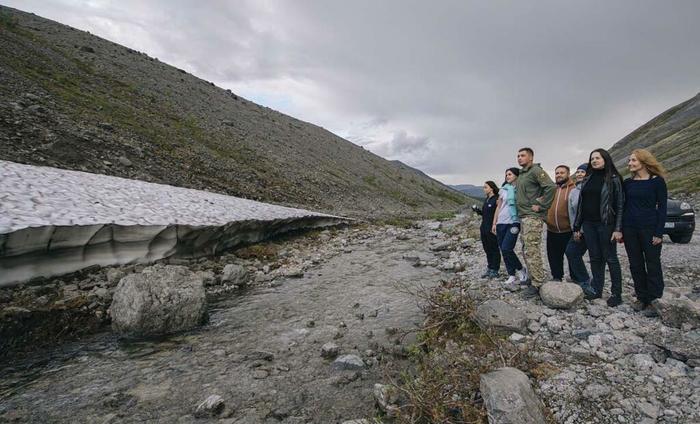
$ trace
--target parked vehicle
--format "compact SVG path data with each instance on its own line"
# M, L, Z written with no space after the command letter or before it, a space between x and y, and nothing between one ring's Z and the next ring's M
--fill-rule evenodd
M688 203L680 200L668 199L667 204L667 217L664 230L664 234L668 234L672 242L676 243L685 244L691 241L695 228L695 214L692 206Z

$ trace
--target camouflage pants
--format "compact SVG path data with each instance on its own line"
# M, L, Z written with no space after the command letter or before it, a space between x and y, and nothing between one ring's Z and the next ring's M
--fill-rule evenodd
M523 249L523 256L533 287L540 287L545 281L545 274L541 249L542 241L543 221L537 217L526 216L521 218Z

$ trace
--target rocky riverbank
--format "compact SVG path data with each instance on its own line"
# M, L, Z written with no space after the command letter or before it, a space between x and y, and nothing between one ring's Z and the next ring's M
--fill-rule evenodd
M434 407L445 401L445 422L486 419L483 394L488 392L490 408L497 401L499 373L480 382L480 377L504 364L523 370L533 390L530 407L552 422L579 423L697 422L700 418L700 361L697 323L689 319L697 305L700 250L698 234L689 245L665 244L663 254L668 294L685 292L685 312L674 319L643 316L630 308L631 284L623 252L624 304L611 309L602 301L582 302L572 309L554 309L496 281L478 279L486 264L476 237L476 221L462 216L446 222L426 221L404 226L366 226L324 231L248 247L219 257L188 261L171 261L199 275L205 283L210 306L210 322L196 330L150 341L122 341L107 330L109 306L114 287L124 275L142 272L142 266L97 269L43 285L1 291L3 332L9 322L31 323L45 313L52 317L25 334L15 331L12 345L3 336L3 351L15 353L0 360L0 421L31 422L138 422L157 419L170 422L287 423L326 423L380 417L385 421L409 422L421 414L412 394L438 393ZM518 313L514 329L500 333L484 332L476 323L477 310L498 300ZM436 327L435 294L463 327ZM445 369L469 371L468 386L453 386L440 372ZM58 324L61 314L68 314L85 327ZM20 354L22 346L42 340L45 347ZM48 336L65 327L58 344ZM417 383L428 381L434 385L422 393ZM441 335L429 332L438 328L446 330ZM231 271L243 268L245 277Z

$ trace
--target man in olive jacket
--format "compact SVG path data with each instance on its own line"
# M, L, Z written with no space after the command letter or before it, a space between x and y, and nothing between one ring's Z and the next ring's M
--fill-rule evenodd
M539 164L534 163L534 151L530 148L526 147L519 150L517 157L518 163L522 168L516 183L516 206L521 222L521 229L524 248L523 254L532 286L525 295L538 295L539 288L545 281L545 275L541 251L543 224L554 197L555 185L547 173L543 170Z

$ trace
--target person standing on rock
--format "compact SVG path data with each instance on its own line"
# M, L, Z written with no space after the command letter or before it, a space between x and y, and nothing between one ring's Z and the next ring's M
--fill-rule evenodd
M538 163L534 163L534 151L526 146L518 151L517 160L521 168L516 187L516 203L518 215L521 221L523 240L523 255L530 279L531 285L525 292L525 296L536 296L539 292L539 287L544 283L545 275L541 251L543 222L547 212L553 200L555 186L551 179Z
M526 282L527 276L522 264L514 251L520 231L520 220L517 213L515 187L515 183L518 177L520 170L514 167L506 170L505 175L505 181L500 189L494 221L491 232L496 235L498 243L509 277L504 284L509 285ZM516 278L516 271L518 275Z
M546 245L548 260L553 280L559 282L563 281L564 271L564 259L566 248L573 234L570 218L568 204L571 191L575 188L575 184L570 177L570 168L565 165L558 165L555 170L555 177L556 189L553 202L548 211L546 223L547 225L547 238ZM571 266L568 266L571 274Z
M606 302L611 308L621 304L622 278L616 243L622 241L622 225L624 198L621 179L610 155L605 149L596 149L590 153L587 174L581 186L581 191L574 229L574 236L577 241L581 240L583 232L589 253L591 270L593 278L592 285L594 292L586 295L586 299L594 299L602 297L605 277L605 266L607 262L611 280L611 296Z
M472 206L472 210L482 217L482 222L480 228L480 234L482 245L487 257L487 269L480 278L494 278L498 276L501 258L496 235L491 231L495 215L499 190L496 184L492 181L486 181L483 187L486 198L481 209L474 205Z
M577 240L572 236L567 245L565 253L568 261L571 278L582 288L583 292L589 296L596 294L591 286L591 278L584 261L583 258L587 250L586 244L584 240ZM586 175L588 164L584 163L578 167L575 173L575 178L576 184L569 195L568 203L569 219L573 229L573 224L576 220L577 209L580 196L581 184ZM582 234L581 237L586 237Z
M651 153L644 149L635 149L631 154L628 161L628 168L633 176L622 183L625 200L622 231L637 300L633 306L637 311L647 310L653 314L652 300L662 298L664 287L663 275L660 260L667 209L667 186L664 178L666 173L663 167Z

